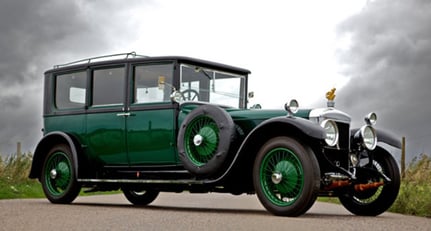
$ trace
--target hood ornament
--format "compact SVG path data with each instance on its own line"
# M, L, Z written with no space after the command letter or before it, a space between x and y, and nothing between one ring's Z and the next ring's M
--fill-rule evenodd
M327 105L327 107L335 107L335 103L334 100L336 95L335 94L336 88L332 88L331 90L326 93L326 99L328 100Z

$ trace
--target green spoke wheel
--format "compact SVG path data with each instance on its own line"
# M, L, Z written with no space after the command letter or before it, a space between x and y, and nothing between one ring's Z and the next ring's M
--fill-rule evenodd
M58 145L51 149L51 150L46 157L42 171L41 180L43 190L47 198L53 203L70 203L76 198L80 191L81 187L77 182L75 176L75 171L73 167L72 161L72 157L71 152L69 147L65 145Z
M214 120L207 116L199 116L194 119L186 129L185 133L185 145L186 151L189 155L190 160L197 166L201 166L208 162L215 154L217 150L217 146L219 141L218 135L219 131L216 124Z
M229 114L226 111L219 107L211 105L202 105L190 112L183 121L180 127L177 141L179 156L185 168L195 175L204 176L208 176L218 172L223 165L228 155L230 146L235 134L235 129L233 121Z
M264 144L258 153L254 166L253 173L253 180L256 192L260 201L267 210L275 215L286 216L298 216L306 212L315 202L320 185L320 172L317 161L312 150L308 147L289 137L277 137L270 140Z
M279 206L288 206L295 202L301 194L304 182L304 178L302 166L297 158L290 150L283 148L276 148L272 150L265 156L260 169L260 178L263 191L268 199L273 203Z

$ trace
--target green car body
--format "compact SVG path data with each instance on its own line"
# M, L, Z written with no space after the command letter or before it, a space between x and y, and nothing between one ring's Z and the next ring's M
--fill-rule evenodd
M176 56L160 57L147 57L125 54L125 58L100 61L88 59L53 68L44 73L44 136L36 147L30 177L39 179L47 197L52 203L71 203L83 187L93 191L102 191L122 189L127 199L135 205L145 205L151 203L161 191L176 192L188 191L194 193L218 192L235 194L256 193L266 209L275 215L296 216L303 214L310 208L318 196L337 196L350 212L361 215L377 215L385 211L393 202L398 194L399 182L398 168L391 154L376 143L384 143L400 148L399 141L388 133L374 128L375 113L366 117L367 124L358 129L350 129L350 116L334 108L333 97L328 92L328 108L296 110L297 101L285 105L286 110L263 110L256 106L248 107L249 96L247 86L250 70L193 58Z

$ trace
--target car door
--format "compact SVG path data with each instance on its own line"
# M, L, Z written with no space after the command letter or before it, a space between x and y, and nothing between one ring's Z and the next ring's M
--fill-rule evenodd
M126 69L124 65L116 66L102 67L91 69L91 89L90 104L87 111L86 127L87 129L87 152L90 156L100 161L103 166L128 166L128 161L126 143L126 134L125 130L127 114L125 111L126 73Z
M173 63L155 63L151 64L134 65L131 69L130 89L130 116L127 117L127 145L130 164L135 166L138 165L154 164L167 165L178 164L178 159L176 154L175 119L177 106L171 102L170 97L172 91L173 67Z

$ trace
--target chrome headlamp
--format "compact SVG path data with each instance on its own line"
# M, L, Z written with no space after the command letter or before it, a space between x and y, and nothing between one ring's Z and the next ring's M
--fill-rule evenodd
M337 126L335 122L332 120L326 119L328 120L323 120L320 124L321 128L322 126L326 132L326 134L325 141L328 146L334 146L338 144L339 135L339 131Z
M297 112L298 112L299 106L298 101L294 99L293 98L290 102L285 104L285 109L288 113L288 116L291 117Z
M371 125L371 126L376 124L377 118L377 117L376 113L372 112L368 114L364 119L367 125Z
M355 139L362 144L364 148L371 151L375 149L377 145L377 138L376 131L372 126L368 125L364 125L355 135Z

